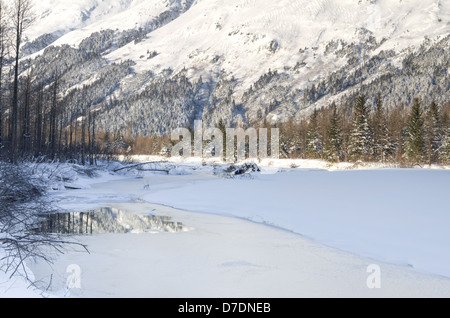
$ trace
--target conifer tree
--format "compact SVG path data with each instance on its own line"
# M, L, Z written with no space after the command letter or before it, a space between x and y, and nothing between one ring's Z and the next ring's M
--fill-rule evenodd
M392 156L394 152L395 148L389 132L386 113L383 107L382 101L381 94L378 94L374 118L373 122L374 132L374 136L373 140L374 142L373 147L374 155L376 159L382 162L386 162L388 158Z
M342 150L343 140L341 125L340 118L338 113L336 104L334 102L331 108L332 114L331 114L329 126L327 130L327 136L325 146L325 156L328 161L335 162L340 162L343 158L343 154Z
M223 138L223 152L224 156L223 159L227 158L226 157L227 150L226 143L227 145L226 138L226 129L227 127L222 117L219 121L218 125L218 129L222 132Z
M445 132L443 136L441 147L441 161L446 164L450 164L450 126L445 129Z
M306 153L308 157L316 159L321 157L322 153L322 140L321 142L322 137L318 129L318 111L314 110L313 114L311 115L308 132L307 131L306 148Z
M407 123L404 134L404 142L406 158L411 162L415 163L419 163L423 162L424 157L425 153L425 140L424 125L424 121L422 117L422 112L420 103L419 99L415 99L414 103L411 110Z
M430 165L433 163L438 163L440 159L440 153L443 137L444 137L441 128L439 108L435 102L432 102L429 109L427 113L425 126L426 134L426 149L428 161Z
M280 147L283 153L287 156L297 156L301 154L302 150L302 139L301 130L300 124L294 122L293 118L290 118L286 123L282 124L281 128L280 141ZM267 125L263 125L264 128L268 128L270 132L271 127Z
M355 109L354 118L349 140L348 151L349 155L349 159L353 161L364 160L369 160L373 153L373 133L368 121L368 109L366 105L366 100L364 95L362 95L357 98L355 105Z

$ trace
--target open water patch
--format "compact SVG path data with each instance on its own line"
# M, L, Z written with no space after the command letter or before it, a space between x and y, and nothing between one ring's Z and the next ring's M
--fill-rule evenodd
M136 214L123 210L106 207L96 210L84 212L76 212L56 213L40 215L35 231L43 233L83 235L88 235L114 233L124 234L127 233L137 233L180 232L185 230L182 223L173 221L171 217L145 214Z

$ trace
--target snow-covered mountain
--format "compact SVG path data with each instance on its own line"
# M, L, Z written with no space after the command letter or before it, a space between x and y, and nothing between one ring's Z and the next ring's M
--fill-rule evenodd
M420 97L426 105L433 99L440 103L450 101L449 71L450 67L450 1L445 0L158 0L36 0L34 5L35 21L26 33L27 41L23 48L23 71L32 70L41 75L44 84L50 84L56 71L61 76L60 88L66 107L72 107L80 115L86 108L101 110L99 118L102 128L111 132L131 126L134 133L147 134L164 133L175 127L188 125L195 119L202 119L213 126L221 119L234 124L264 120L282 121L292 117L300 118L316 107L324 107L335 101L345 104L358 92L364 92L371 100L381 91L385 105L409 104L413 98Z

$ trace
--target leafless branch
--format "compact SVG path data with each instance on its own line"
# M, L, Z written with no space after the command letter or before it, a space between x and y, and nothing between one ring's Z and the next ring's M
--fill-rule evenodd
M73 240L67 235L47 233L39 230L38 224L42 215L55 212L51 202L45 196L44 186L34 183L30 177L31 173L24 168L0 162L0 204L2 208L0 211L0 247L6 252L4 257L0 261L1 269L8 273L11 277L18 274L22 275L29 281L28 274L26 265L26 261L30 259L34 260L39 259L49 263L53 262L52 256L54 253L61 254L70 246L80 247L89 253L89 251L86 245Z

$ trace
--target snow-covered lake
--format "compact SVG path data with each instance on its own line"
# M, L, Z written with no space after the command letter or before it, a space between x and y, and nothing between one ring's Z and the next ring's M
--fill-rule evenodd
M250 178L224 178L213 175L208 167L200 166L178 175L143 174L135 175L113 175L106 173L95 179L79 179L78 184L84 189L57 191L52 195L66 210L79 211L108 207L118 211L128 211L138 215L167 217L184 225L182 231L141 231L137 233L95 234L78 238L89 246L90 254L74 249L58 257L52 267L44 263L28 264L42 287L52 282L48 294L60 296L88 297L450 297L450 211L449 206L450 170L402 170L388 169L345 171L331 171L308 169L286 169L275 174L255 174ZM74 265L79 269L80 287L67 290L68 268ZM381 288L369 289L367 282L371 274L367 269L374 264L379 267Z

